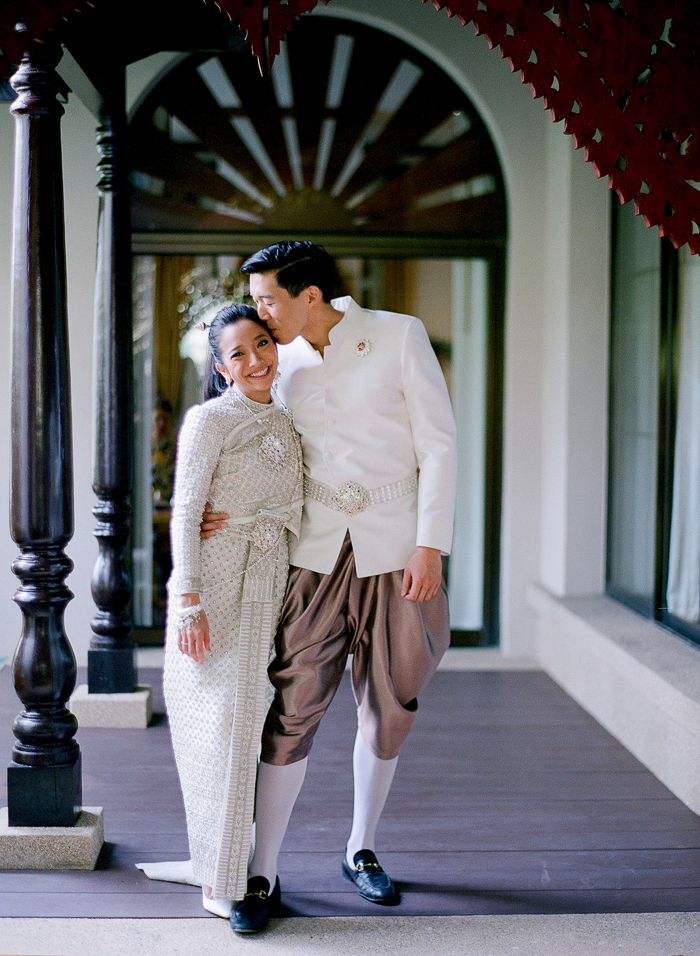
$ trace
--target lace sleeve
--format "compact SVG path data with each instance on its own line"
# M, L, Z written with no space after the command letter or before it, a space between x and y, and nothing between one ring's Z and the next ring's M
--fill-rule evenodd
M201 591L199 525L227 429L225 416L216 415L210 403L199 406L194 406L187 413L179 432L175 474L175 487L170 529L173 570L168 585L171 595Z

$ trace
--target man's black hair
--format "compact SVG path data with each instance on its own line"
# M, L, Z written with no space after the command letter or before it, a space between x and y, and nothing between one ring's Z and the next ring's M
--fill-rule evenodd
M341 282L335 261L324 248L309 241L282 241L266 247L247 259L239 269L245 275L275 272L277 284L295 298L305 289L313 285L320 289L324 301L328 302L341 293Z

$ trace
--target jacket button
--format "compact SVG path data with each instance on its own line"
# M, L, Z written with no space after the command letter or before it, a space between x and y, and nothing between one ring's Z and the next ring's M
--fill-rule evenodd
M328 422L328 423L330 427L334 427L336 425L336 421L332 419L331 418Z

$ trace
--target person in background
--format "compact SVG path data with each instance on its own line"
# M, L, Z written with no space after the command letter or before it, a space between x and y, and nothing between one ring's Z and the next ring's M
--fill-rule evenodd
M151 434L152 456L152 487L154 506L169 508L173 491L177 436L173 429L173 407L167 399L158 399L152 413L152 429Z
M177 435L173 427L173 409L171 403L164 399L158 399L152 413L151 445L152 449L151 464L153 512L153 592L152 601L154 626L163 627L167 602L166 585L172 569L169 534L170 508L173 489L177 439Z

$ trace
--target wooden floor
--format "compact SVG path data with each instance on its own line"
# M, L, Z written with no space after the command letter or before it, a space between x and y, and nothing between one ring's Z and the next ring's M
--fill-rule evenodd
M280 871L286 915L440 915L700 911L700 819L692 813L543 674L536 672L439 672L424 695L416 725L403 752L379 836L380 860L396 880L404 899L398 908L381 908L362 901L340 872L340 860L349 828L351 805L350 753L354 734L354 710L347 678L318 734L306 782L294 813L281 858ZM196 888L148 881L132 864L142 861L186 858L188 854L183 808L163 710L159 671L141 671L141 681L153 683L159 715L148 731L81 729L85 805L104 805L107 843L95 872L0 872L0 917L208 917ZM12 745L11 722L19 708L7 668L0 672L0 752L6 766ZM4 772L0 802L6 803Z

